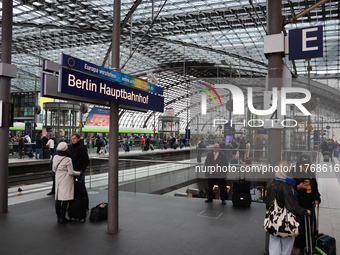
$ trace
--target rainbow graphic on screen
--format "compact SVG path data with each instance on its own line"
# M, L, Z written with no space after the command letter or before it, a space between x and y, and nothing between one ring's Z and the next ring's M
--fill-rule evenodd
M221 106L222 106L222 102L221 99L219 95L213 87L209 85L202 82L200 82L198 83L206 87L212 91L213 91L213 92L217 97L219 101ZM216 106L217 106L216 100L215 99L213 95L210 91L206 89L201 87L196 87L199 89L207 93L213 100Z

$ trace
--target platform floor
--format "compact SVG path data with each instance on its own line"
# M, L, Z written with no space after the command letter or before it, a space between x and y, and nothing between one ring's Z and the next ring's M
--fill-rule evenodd
M0 216L0 254L91 254L144 254L148 255L157 254L263 254L265 234L263 230L263 221L265 209L265 205L260 203L252 203L251 208L234 208L229 200L225 206L215 200L210 204L205 203L203 199L155 195L123 192L119 192L119 232L115 234L107 234L107 222L91 223L88 219L85 223L73 222L69 224L58 224L56 218L54 210L54 196L46 196L50 184L46 182L44 190L37 188L34 192L24 193L31 187L27 186L20 195L13 187L9 193L9 213ZM333 178L324 178L320 175L318 180L322 201L320 208L320 232L326 233L340 240L340 187L338 174L334 173ZM107 201L107 190L89 189L90 207ZM332 164L340 164L336 158Z

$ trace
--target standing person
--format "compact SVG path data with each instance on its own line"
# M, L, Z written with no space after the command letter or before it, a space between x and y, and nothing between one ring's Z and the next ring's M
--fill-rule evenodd
M127 136L125 139L125 144L124 142L125 148L125 152L129 152L130 151L129 146L129 140Z
M104 145L105 153L107 153L107 146L108 142L106 138L107 137L103 137Z
M98 135L97 134L96 142L97 152L95 153L99 154L100 152L100 151L102 144L102 140L100 136Z
M236 143L235 139L232 139L231 145L232 144L234 150L232 150L232 158L236 158L238 144Z
M55 172L53 170L53 161L54 157L58 154L57 153L53 155L52 156L50 163L50 168L52 172L52 187L51 191L46 195L55 195Z
M38 159L38 153L39 155L39 159L42 159L43 157L43 148L46 144L43 141L40 134L37 135L36 144L36 153L35 158Z
M144 138L144 136L143 135L141 141L141 145L142 151L144 151L144 147L146 142Z
M204 202L210 203L212 202L214 197L214 193L213 188L215 184L219 184L218 185L220 189L220 197L222 201L222 204L225 205L226 204L225 199L226 201L226 182L225 178L220 178L222 174L218 172L218 169L220 169L225 166L227 167L228 166L228 162L225 155L221 150L220 152L220 147L218 143L217 143L213 145L213 151L208 153L208 154L205 161L205 165L206 169L213 167L214 171L213 171L209 173L208 184L208 199Z
M298 193L297 198L300 206L305 208L311 211L312 215L311 219L313 223L314 228L312 229L312 233L317 234L315 213L314 209L314 205L317 205L321 203L321 196L318 189L318 184L315 177L315 173L308 171L310 165L312 164L308 155L304 154L300 155L296 164L296 172L299 174L295 180L296 182L295 189ZM304 247L306 246L305 239L305 233L303 232L296 238L294 245L296 248L303 252ZM301 220L300 224L302 230L305 231L305 222Z
M27 153L31 151L31 145L32 147L31 143L31 139L28 132L27 134L26 132L25 138L28 144L27 147L26 151Z
M220 150L221 148L226 155L226 153L225 149L227 149L226 142L226 138L223 138L221 143L219 144L220 148Z
M20 134L19 136L18 145L19 159L25 158L25 157L24 150L25 152L24 145L24 140L22 136Z
M250 147L251 149L250 141L248 138L246 141L246 153L245 158L250 158Z
M52 157L54 154L54 145L55 147L54 139L52 138L50 138L46 144L46 146L48 146L50 150Z
M163 148L166 149L167 149L167 140L165 135L163 138L162 145L163 143Z
M304 208L300 207L298 201L294 197L294 189L295 181L293 177L289 171L285 171L284 169L290 169L289 165L285 160L280 162L275 165L279 170L282 165L281 171L275 172L275 178L270 184L268 188L267 195L266 209L268 210L276 197L276 199L278 204L281 208L284 207L287 209L297 217L297 221L299 222L299 217L310 213L310 211ZM269 243L269 255L290 255L293 248L295 237L280 237L270 234Z
M46 135L46 134L42 136L42 139L45 144L47 144L48 140L47 136Z
M85 196L87 200L87 207L89 207L89 200L87 190L85 184L85 172L89 163L89 159L87 150L85 146L85 145L80 142L80 136L77 132L72 135L72 144L69 145L68 148L70 152L70 156L72 160L73 167L75 171L81 171L81 174L79 178L79 182L83 183L83 188Z
M150 144L151 142L149 136L146 136L145 147L145 149L146 151L150 149Z
M245 162L245 158L244 157L246 149L246 145L244 140L242 137L239 142L238 151L239 149L239 156L240 162L242 159L242 162Z
M229 163L231 162L232 154L233 147L231 143L231 141L228 141L227 145L226 146L226 153L227 159Z
M59 223L67 223L71 221L66 218L66 212L69 201L74 199L74 183L73 176L80 176L82 171L74 171L71 158L70 157L70 152L66 143L62 142L57 146L58 155L55 156L53 162L53 172L55 172L55 199L56 201L55 206L58 222Z

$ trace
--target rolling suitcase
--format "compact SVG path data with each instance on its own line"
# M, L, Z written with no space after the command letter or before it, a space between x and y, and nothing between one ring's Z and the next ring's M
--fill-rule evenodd
M69 204L68 212L68 216L72 219L72 218L80 220L84 219L84 221L86 220L87 210L87 200L84 196L84 190L83 183L79 182L80 181L75 181L74 184L74 200L70 201Z
M307 255L327 255L326 253L322 251L319 247L313 246L312 241L311 227L310 220L310 216L305 215L304 217L305 223L306 242L306 246L304 250L304 254ZM308 228L307 225L307 221L308 223ZM308 217L308 222L307 220Z
M232 199L233 206L235 207L239 206L250 207L251 203L251 197L250 193L243 193L233 192Z
M319 248L328 255L336 255L336 239L328 235L320 233L313 237L312 240L313 246L315 246ZM319 225L319 205L317 205L317 231L318 233Z
M324 158L324 162L329 162L330 156L330 152L328 151L324 151L323 154Z
M86 220L87 210L87 200L84 196L83 198L75 200L73 200L69 202L68 215L71 219Z
M238 206L242 206L249 207L251 203L250 184L250 182L243 179L241 179L237 181L234 181L233 186L233 191L232 200L233 206L237 207Z
M334 149L334 157L340 158L339 157L339 149Z
M50 149L48 148L44 148L43 151L43 159L50 159Z

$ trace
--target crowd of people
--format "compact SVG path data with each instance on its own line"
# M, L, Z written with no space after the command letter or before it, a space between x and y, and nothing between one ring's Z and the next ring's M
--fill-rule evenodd
M280 254L285 255L295 254L297 255L304 254L304 249L306 246L306 235L316 235L317 233L315 214L315 206L321 203L321 196L318 189L318 184L314 173L308 170L312 163L309 156L305 154L303 154L298 157L296 164L296 169L302 169L303 175L296 178L293 173L289 171L277 170L275 173L275 179L270 184L267 191L267 200L266 204L267 212L276 200L278 205L282 208L285 208L295 215L296 221L300 225L297 236L294 235L283 237L274 232L270 232L269 247L269 254ZM306 215L310 216L314 227L311 228L307 234L305 231L305 222L303 217L306 217ZM286 165L287 169L291 169L289 165L286 161L282 161L276 165ZM293 227L293 222L288 227Z
M280 254L284 255L297 254L295 255L304 254L304 247L306 247L306 237L304 216L308 215L313 223L311 231L313 236L317 234L315 210L315 206L321 204L321 196L318 189L318 184L314 173L309 170L309 167L312 163L310 158L307 154L303 154L298 157L296 164L296 169L302 169L302 175L295 175L287 161L278 162L276 165L275 177L270 183L267 189L267 194L266 205L268 220L275 220L267 231L269 234L269 254ZM274 203L281 208L285 208L289 212L293 214L296 222L300 225L297 235L279 236L283 233L278 233L277 229L272 226L279 224L273 214ZM213 166L228 166L230 157L227 150L223 152L222 147L227 148L228 144L236 143L231 150L236 150L242 146L242 137L239 142L235 140L227 143L223 138L222 143L215 143L212 150L208 154L204 163L207 170ZM208 182L207 198L206 203L212 203L215 198L221 200L224 206L226 203L226 177L217 172L207 172ZM286 227L293 228L296 223L291 221L289 224L284 223ZM248 157L247 150L249 141L245 140L245 156ZM217 184L219 188L219 197L216 197L214 190ZM240 160L244 156L240 153ZM278 215L283 213L279 210ZM231 152L231 156L236 155ZM285 229L287 233L290 231Z

